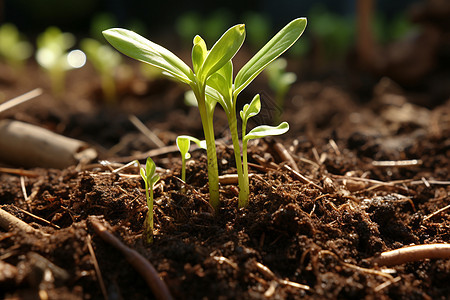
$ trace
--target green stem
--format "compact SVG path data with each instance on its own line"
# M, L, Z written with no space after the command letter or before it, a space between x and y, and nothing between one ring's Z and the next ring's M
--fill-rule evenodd
M146 242L149 244L153 242L153 229L154 225L153 218L153 187L150 187L150 196L149 193L149 189L147 185L146 190L146 195L148 210L146 220L147 223L144 229L144 234Z
M186 182L186 161L185 156L184 158L182 154L182 169L181 178L183 182ZM186 189L184 185L183 186L181 190L182 193L185 193Z
M248 201L248 188L245 184L244 176L242 167L241 152L238 134L237 125L236 110L234 106L231 110L227 116L228 121L232 139L237 171L238 175L239 193L239 207L243 207L242 205Z
M210 200L210 204L214 209L217 213L219 206L219 180L218 171L217 156L216 152L214 132L213 127L213 116L207 111L206 105L205 86L196 86L193 89L197 99L200 114L207 148L208 174L209 186Z
M249 184L248 166L247 159L247 140L244 140L244 138L246 134L246 124L247 124L246 120L243 120L242 127L242 142L243 140L242 146L242 155L243 175L243 185L245 188L246 198L245 196L245 201L239 201L239 208L242 208L248 206Z

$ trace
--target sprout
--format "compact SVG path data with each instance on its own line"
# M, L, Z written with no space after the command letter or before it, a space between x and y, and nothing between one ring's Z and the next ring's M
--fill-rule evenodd
M152 159L148 156L146 163L145 169L140 167L140 174L145 184L146 198L147 202L148 210L144 227L144 240L148 243L153 243L153 230L154 226L153 215L153 189L156 182L160 179L159 175L155 174L156 166Z
M0 27L0 55L8 64L14 68L21 68L26 59L30 57L32 53L32 48L31 44L24 39L21 35L17 28L13 24L7 23Z
M65 72L70 69L82 67L86 59L84 54L81 50L68 51L75 43L75 39L73 35L69 33L64 33L59 29L55 27L50 27L44 32L37 37L37 45L38 49L36 53L36 59L40 66L47 70L51 79L52 85L53 94L60 97L63 93L65 88Z
M191 156L189 152L190 147L190 143L191 141L196 143L200 148L205 149L206 149L206 142L190 136L184 135L182 135L177 137L176 142L178 148L181 154L182 160L182 171L181 178L183 182L186 182L186 160L190 158ZM185 187L182 188L182 193L185 193Z
M101 84L103 92L103 96L106 101L111 102L115 102L117 97L117 91L114 76L115 71L120 64L121 60L120 55L109 46L101 43L96 40L92 39L84 39L81 43L81 47L86 54L89 60L92 64L101 77Z

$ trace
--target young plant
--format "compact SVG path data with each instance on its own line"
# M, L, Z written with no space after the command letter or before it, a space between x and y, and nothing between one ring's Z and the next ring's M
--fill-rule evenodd
M295 82L297 78L295 73L290 72L286 72L287 61L283 58L277 58L272 64L267 67L266 72L269 82L269 86L275 93L275 97L276 103L280 109L283 109L286 95L289 90L291 85ZM277 113L274 118L274 124L279 123L280 116Z
M116 101L117 99L116 83L115 82L114 74L119 65L120 65L121 59L120 55L109 46L101 43L96 40L86 38L81 43L81 48L86 54L88 59L100 75L101 79L101 84L103 92L103 96L105 100L111 103Z
M6 61L8 65L14 69L20 69L25 61L27 59L31 56L32 52L32 45L23 38L18 30L15 25L8 23L0 26L0 56Z
M58 28L54 27L50 27L44 32L37 37L37 45L38 49L36 53L36 59L40 66L47 70L51 79L53 94L60 97L63 93L65 88L65 75L66 71L74 68L78 68L83 66L86 60L85 54L79 50L68 51L75 43L75 39L73 35L69 33L64 33Z
M193 70L178 57L168 50L161 46L152 42L133 32L125 29L116 28L103 31L104 36L112 46L121 52L133 58L162 69L166 75L176 80L189 85L193 91L196 97L201 118L207 147L208 171L210 203L213 208L217 211L219 204L219 189L218 170L213 123L213 113L217 102L212 99L206 97L206 83L209 78L231 60L240 48L245 38L245 27L242 23L234 26L227 30L215 44L208 51L205 41L198 35L193 39L192 58Z
M156 182L160 179L159 175L155 174L156 166L152 159L148 156L146 163L145 169L140 166L140 174L145 184L146 198L147 202L148 210L144 227L144 238L147 243L153 243L153 230L154 226L153 215L153 189Z
M261 108L260 98L259 94L255 96L250 104L245 104L243 108L240 112L240 116L242 120L242 157L243 173L244 191L246 194L239 202L239 208L248 206L249 180L248 172L247 153L247 145L249 140L269 136L279 135L283 134L289 130L289 126L287 122L283 122L279 125L275 127L276 126L261 125L253 128L250 132L246 133L246 128L249 118L255 116L260 112Z
M236 109L237 98L240 92L252 82L268 65L282 54L296 42L305 30L307 22L305 18L299 18L290 22L283 28L238 71L233 84L233 66L231 61L228 62L207 80L207 98L211 98L220 103L226 113L231 133L235 157L238 176L239 192L239 207L247 207L249 190L248 181L244 173L242 160L241 159L240 145L237 127ZM246 153L246 149L243 149L243 153Z
M205 141L201 141L197 138L185 135L182 135L177 137L176 142L178 148L181 154L182 160L182 169L181 178L183 182L186 182L186 160L190 158L191 156L189 152L190 147L190 143L191 141L196 143L200 148L206 149L206 146ZM181 191L183 192L181 193L185 193L185 189L184 185Z

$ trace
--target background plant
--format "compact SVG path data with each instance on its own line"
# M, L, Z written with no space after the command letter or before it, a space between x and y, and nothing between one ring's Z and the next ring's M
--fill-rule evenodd
M44 68L48 73L50 77L52 85L52 90L55 96L60 96L63 94L65 87L65 75L66 71L74 68L78 68L83 66L86 60L86 58L83 52L79 50L68 51L75 43L75 37L70 33L64 33L58 28L54 27L50 27L37 37L37 46L36 59L40 66Z
M149 156L146 161L145 169L140 166L140 174L143 180L144 180L146 196L148 211L144 227L144 238L147 243L153 243L153 234L154 222L153 213L154 215L153 208L153 202L154 186L156 182L160 179L159 175L155 174L156 166L153 160Z
M217 158L215 146L215 141L213 123L213 115L216 102L210 98L206 99L206 83L209 77L220 69L232 59L243 43L245 36L245 27L242 23L234 26L227 30L217 42L208 50L205 42L199 35L195 36L192 51L192 60L193 70L185 63L170 51L159 45L154 43L131 31L124 29L117 28L107 30L103 32L106 39L119 51L133 58L150 64L163 70L166 75L178 81L188 84L193 91L196 97L201 118L207 147L208 171L210 202L213 208L217 210L219 205L219 188Z
M272 63L268 66L266 70L266 74L268 78L269 86L275 93L275 99L277 106L281 109L283 109L286 96L292 84L296 81L297 77L294 72L286 72L287 60L283 58L278 58ZM274 124L279 123L280 119L280 115L275 114L274 119Z
M101 83L103 94L104 99L110 102L115 102L117 99L117 91L115 79L114 75L117 69L121 62L121 58L119 54L109 46L101 43L99 41L92 39L84 39L81 43L81 48L86 54L88 59L92 64L96 70L100 75L101 79Z
M14 69L20 69L23 65L26 60L32 55L33 50L31 45L20 33L15 25L7 23L0 26L0 55L7 63L9 65Z

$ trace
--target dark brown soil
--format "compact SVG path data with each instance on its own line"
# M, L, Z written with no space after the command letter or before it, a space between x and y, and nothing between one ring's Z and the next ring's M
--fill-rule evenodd
M153 295L146 283L120 252L101 239L87 222L90 215L101 216L112 233L151 262L175 299L447 299L450 294L450 259L429 259L388 267L374 265L371 259L382 252L413 244L450 243L450 208L430 217L434 212L449 205L450 139L450 104L448 100L430 108L413 104L432 95L405 92L388 79L381 79L374 88L369 101L364 102L350 89L332 80L303 80L291 89L282 119L289 122L291 129L286 135L253 143L249 148L250 172L256 174L250 181L250 203L247 209L237 210L237 185L221 185L221 207L216 217L209 208L205 152L194 151L187 170L189 185L185 194L181 193L179 153L170 152L152 157L160 168L161 179L155 190L155 236L153 244L145 245L142 239L143 225L147 210L143 183L136 168L129 167L118 174L99 164L73 166L63 170L40 168L31 169L35 176L21 176L5 172L0 173L0 207L50 236L42 237L15 229L0 231L0 299L153 299ZM128 114L136 114L167 144L173 144L178 134L202 135L198 113L183 104L183 87L161 79L148 82L142 78L131 78L121 89L119 103L107 106L100 101L98 85L90 69L74 71L69 77L66 96L58 101L48 92L48 82L35 66L27 66L27 77L17 79L2 67L0 86L6 100L41 85L46 93L31 102L5 112L0 117L23 120L90 143L100 152L100 158L114 162L114 158L132 157L149 149L148 141L128 122ZM215 120L220 174L235 173L233 154L223 112L218 109ZM271 94L262 77L242 100L250 99L256 91L263 94L263 113L254 123L267 123L278 110L270 107ZM291 154L302 175L312 182L307 184L288 168L274 145L280 142ZM382 161L397 162L411 160L406 166L379 166ZM106 295L102 295L101 280L105 287ZM95 259L98 263L100 274L95 270Z

